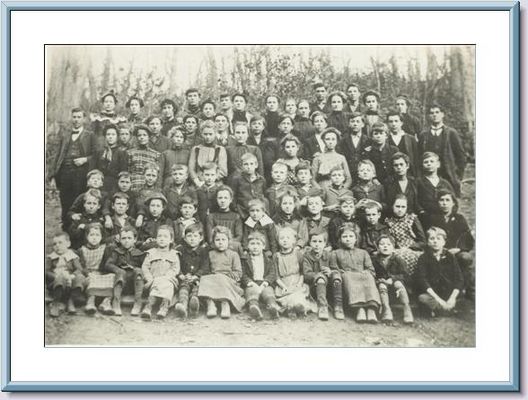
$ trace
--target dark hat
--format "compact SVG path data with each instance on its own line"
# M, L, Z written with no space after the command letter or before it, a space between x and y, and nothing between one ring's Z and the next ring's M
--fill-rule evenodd
M113 90L111 90L103 94L100 101L103 103L106 97L110 96L113 97L114 100L117 105L118 101L116 95Z
M127 101L125 105L127 109L128 107L129 109L132 100L137 100L139 102L140 106L140 107L144 107L144 101L140 98L136 96L131 96Z
M152 200L158 199L162 201L165 206L167 204L167 200L165 196L160 192L154 192L156 193L152 193L150 196L149 195L145 201L145 205L148 206Z

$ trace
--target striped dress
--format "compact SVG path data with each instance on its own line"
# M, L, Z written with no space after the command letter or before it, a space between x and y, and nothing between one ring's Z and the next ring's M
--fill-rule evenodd
M88 295L95 296L109 297L112 296L115 277L113 273L103 274L100 272L100 268L106 248L106 244L102 244L96 248L91 249L86 246L82 246L79 250L81 261L88 276L88 285L86 290Z
M160 168L159 181L161 182L163 172L161 169L161 153L148 147L139 147L127 150L127 168L131 176L131 191L137 192L142 188L145 183L144 175L145 167L150 164L155 164Z

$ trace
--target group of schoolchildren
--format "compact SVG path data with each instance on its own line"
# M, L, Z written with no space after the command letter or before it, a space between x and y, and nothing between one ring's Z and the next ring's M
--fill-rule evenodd
M461 296L474 297L473 237L465 217L458 212L459 183L465 169L465 154L457 131L443 124L442 106L434 104L427 109L430 125L422 131L420 121L409 113L410 99L403 95L397 98L395 111L380 115L380 95L372 90L361 95L358 86L350 83L345 92L327 93L324 84L314 85L315 101L287 99L281 112L281 98L267 95L264 114L249 114L246 94L224 95L217 102L201 99L198 89L186 91L186 106L179 115L176 103L168 98L160 103L161 114L145 118L141 113L144 103L138 96L127 100L128 118L116 113L117 96L111 91L102 97L103 112L91 116L91 130L84 127L85 113L79 108L72 109L72 128L62 134L50 175L60 192L63 229L53 236L53 251L46 259L46 291L50 301L50 315L56 317L64 310L73 315L82 303L87 314L122 315L121 300L124 293L134 294L131 316L165 318L172 308L179 318L196 317L203 308L207 317L229 318L232 311L247 311L253 319L288 317L294 319L315 311L320 320L343 319L348 308L358 322L393 321L392 303L402 304L404 324L415 321L408 297L415 296L430 316L453 313Z

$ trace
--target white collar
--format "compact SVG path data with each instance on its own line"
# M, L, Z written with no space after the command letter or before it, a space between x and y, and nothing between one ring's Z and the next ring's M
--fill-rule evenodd
M252 228L254 228L257 223L258 222L263 226L269 225L270 224L274 224L274 221L266 214L258 221L255 221L250 217L249 216L245 222L246 225Z

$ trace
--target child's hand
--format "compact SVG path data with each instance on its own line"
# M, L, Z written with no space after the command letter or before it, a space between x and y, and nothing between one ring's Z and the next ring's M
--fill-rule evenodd
M198 179L197 178L194 182L196 187L198 187L198 188L204 185L204 181L202 181Z
M326 266L321 268L321 272L326 276L329 277L331 273L331 269L330 268Z
M258 285L254 282L252 281L248 283L247 282L247 287L253 287Z
M140 228L143 224L143 217L144 219L143 215L139 215L136 220L135 226L137 227L135 228Z
M263 281L260 286L261 291L262 290L270 285L269 284L267 281Z
M446 303L447 310L453 310L456 305L456 298L449 298L447 302Z
M461 249L459 248L452 248L448 250L451 254L455 255L461 251Z
M110 217L110 216L107 215L105 218L105 223L104 225L106 229L113 229L113 223Z
M84 230L86 226L85 224L80 224L78 227L78 229Z
M79 213L74 213L73 215L72 213L71 219L74 221L76 221L80 220L81 216L81 214Z
M81 166L87 163L87 157L81 157L73 160L74 164L77 166Z
M385 283L388 285L393 285L393 281L392 278L389 278L385 280Z

